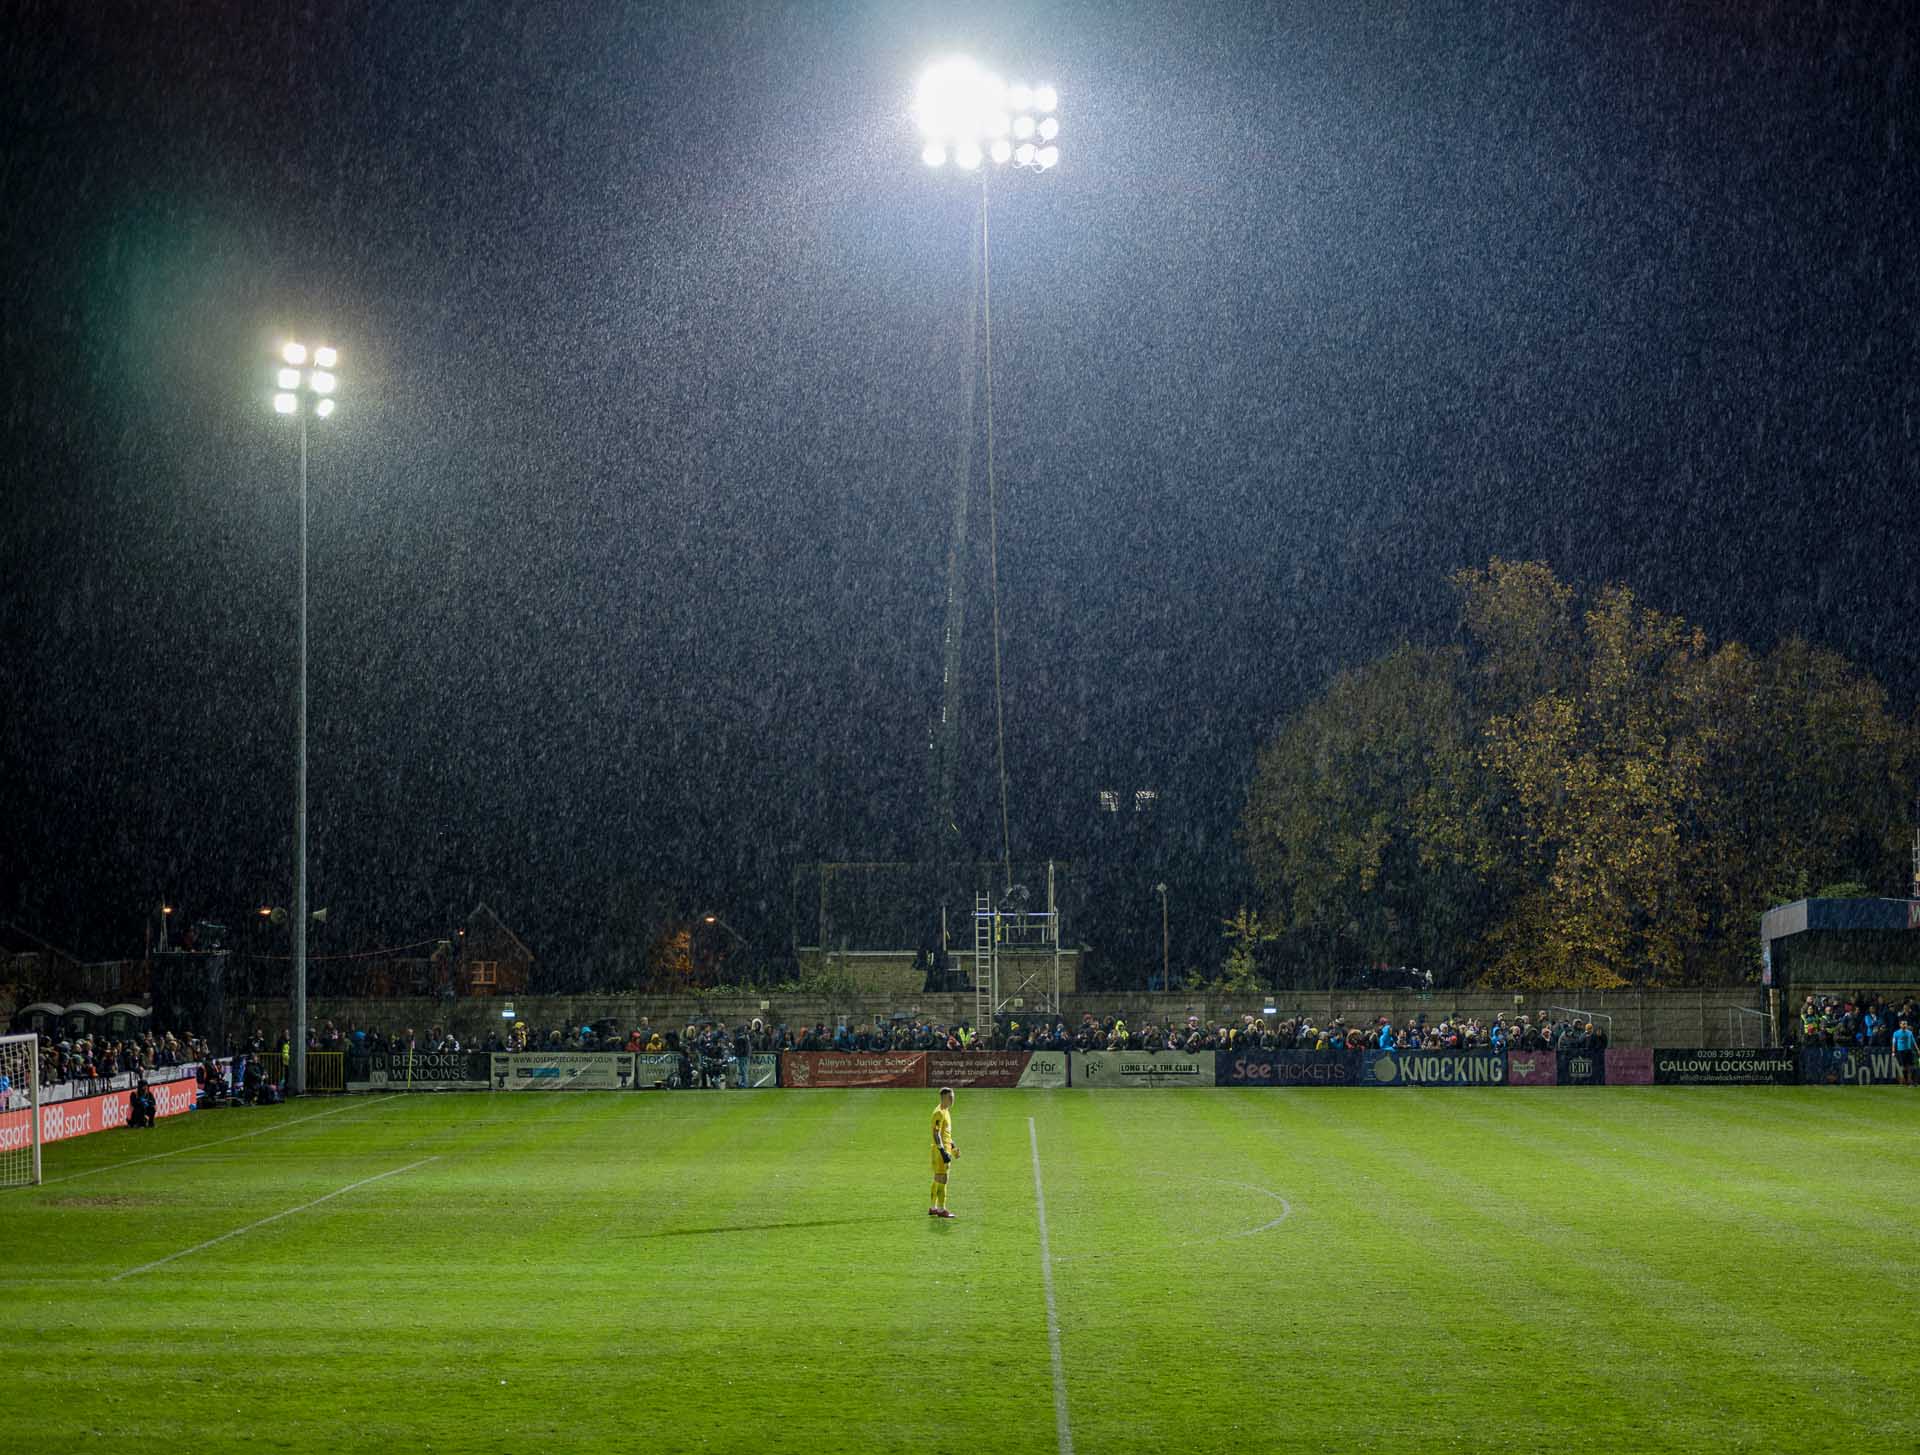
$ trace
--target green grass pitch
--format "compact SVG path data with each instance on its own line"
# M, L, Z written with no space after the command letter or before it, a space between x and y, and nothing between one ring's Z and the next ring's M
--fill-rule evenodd
M1517 1091L963 1091L955 1109L954 1222L927 1218L930 1092L455 1094L306 1102L277 1109L205 1113L47 1148L44 1187L0 1192L0 1344L7 1369L0 1450L918 1451L1494 1450L1911 1450L1920 1447L1919 1096L1897 1089L1644 1089ZM1048 1301L1050 1271L1066 1429L1062 1439Z

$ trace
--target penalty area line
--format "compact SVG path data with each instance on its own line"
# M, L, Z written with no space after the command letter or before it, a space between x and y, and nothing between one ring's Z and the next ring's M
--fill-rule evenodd
M1060 1332L1035 1121L1031 1116L1028 1120L1038 1220L1038 1225L1059 1451L1061 1455L1072 1455L1073 1445L1069 1421Z
M401 1167L367 1177L298 1206L275 1213L192 1246L115 1275L110 1281L117 1282L160 1267L173 1261L210 1248L235 1237L314 1207L359 1188L410 1171L440 1158L437 1154Z

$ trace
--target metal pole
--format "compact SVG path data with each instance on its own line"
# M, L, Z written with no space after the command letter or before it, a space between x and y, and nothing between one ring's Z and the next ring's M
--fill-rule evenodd
M308 572L308 432L305 411L300 416L297 701L297 761L294 847L295 868L293 946L292 1023L289 1051L288 1084L291 1095L303 1095L306 1085L307 993L307 796L308 640L307 576Z
M1163 940L1163 979L1162 990L1164 994L1170 992L1170 964L1168 918L1168 886L1164 881L1156 884L1155 888L1162 900Z

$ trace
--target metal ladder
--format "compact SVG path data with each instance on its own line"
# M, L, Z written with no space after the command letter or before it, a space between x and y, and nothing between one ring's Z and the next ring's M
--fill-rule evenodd
M991 895L977 895L975 900L973 965L975 1006L973 1024L976 1036L984 1036L993 1025L994 1003L993 968L994 946L994 916Z

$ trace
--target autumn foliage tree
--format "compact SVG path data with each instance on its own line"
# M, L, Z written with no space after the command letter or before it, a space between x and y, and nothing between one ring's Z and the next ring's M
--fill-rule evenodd
M1293 952L1321 962L1398 960L1504 987L1577 988L1711 983L1747 976L1755 960L1756 916L1770 903L1839 879L1892 886L1901 876L1916 733L1892 714L1879 684L1836 654L1791 639L1763 657L1734 642L1714 649L1700 629L1640 603L1626 586L1608 585L1584 603L1543 564L1499 562L1454 576L1461 623L1458 640L1440 649L1403 648L1339 678L1262 749L1241 832L1272 922L1286 929Z

